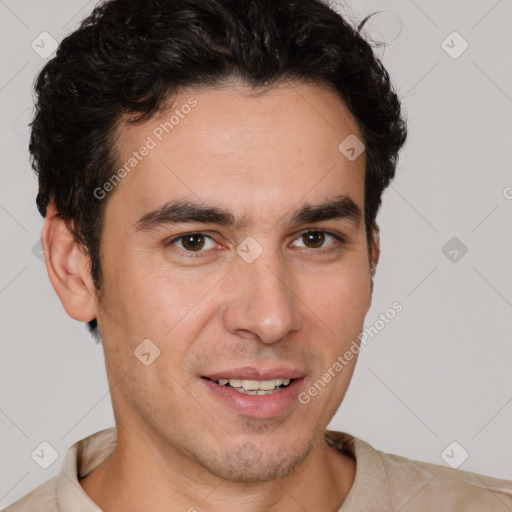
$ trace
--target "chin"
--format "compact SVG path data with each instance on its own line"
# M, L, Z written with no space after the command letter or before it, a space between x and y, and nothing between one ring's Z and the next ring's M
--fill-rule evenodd
M223 454L202 452L201 454L196 454L196 460L202 467L215 476L234 483L261 483L284 478L296 471L307 458L313 447L311 443L300 449L296 447L292 450L289 444L284 451L278 451L263 453L252 443L248 442Z

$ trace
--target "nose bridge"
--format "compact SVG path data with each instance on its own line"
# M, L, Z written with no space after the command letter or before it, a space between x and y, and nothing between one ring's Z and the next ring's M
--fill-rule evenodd
M295 330L300 328L298 315L297 300L286 264L276 251L267 246L256 259L251 262L243 258L243 253L235 262L236 269L232 277L232 284L236 291L233 295L233 299L225 311L225 320L227 329L234 333L246 336L250 334L258 336L264 343L274 343L284 338L290 330Z

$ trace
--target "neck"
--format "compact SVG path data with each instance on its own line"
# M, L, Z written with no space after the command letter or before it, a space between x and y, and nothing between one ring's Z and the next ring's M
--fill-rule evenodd
M110 512L135 512L143 509L147 512L167 511L211 512L221 510L225 512L255 512L321 510L336 512L342 505L353 483L355 476L355 461L328 445L322 438L318 439L306 460L291 474L284 478L268 482L248 483L238 483L220 479L179 454L164 456L162 451L139 437L131 442L118 432L118 441L114 453L102 464L80 481L82 488L101 509Z

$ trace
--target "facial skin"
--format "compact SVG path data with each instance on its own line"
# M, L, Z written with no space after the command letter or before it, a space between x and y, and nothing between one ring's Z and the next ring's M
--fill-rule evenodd
M322 434L345 396L356 361L356 357L305 406L297 400L297 394L310 388L356 340L371 302L371 280L380 251L377 233L369 256L364 223L364 154L351 163L337 148L350 133L364 139L346 106L335 93L317 85L285 84L256 97L252 89L233 82L223 87L187 89L178 95L171 108L178 108L193 97L198 103L107 196L101 247L102 284L98 296L90 279L88 260L51 208L42 231L55 253L47 262L49 276L68 314L81 321L98 318L119 439L115 453L80 483L103 510L221 510L338 510L353 483L356 463L327 445ZM228 210L237 221L244 217L244 226L227 226L209 222L167 223L140 230L140 219L176 199ZM251 404L238 403L239 392L233 401L224 399L219 386L203 377L231 375L249 371L262 378L295 376L294 389L249 399ZM349 217L291 223L296 210L334 200L342 196L349 197L362 213L359 223ZM116 146L120 167L171 114L137 125L120 124ZM135 358L134 349L147 338L161 353L148 367ZM235 250L240 246L253 254L258 245L243 245L248 236L257 242L262 253L251 263ZM322 229L344 237L343 243L326 233L322 240ZM203 234L187 240L175 238L190 233ZM303 235L306 229L316 231L317 239ZM282 392L292 399L275 401Z

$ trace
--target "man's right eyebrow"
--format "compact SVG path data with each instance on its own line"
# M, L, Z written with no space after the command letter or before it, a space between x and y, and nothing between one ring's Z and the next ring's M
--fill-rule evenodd
M245 216L237 220L231 212L221 207L209 205L183 200L184 201L171 201L166 203L160 207L146 214L136 222L136 231L148 231L168 224L191 223L203 223L216 224L227 227L242 228L248 224L248 218Z

